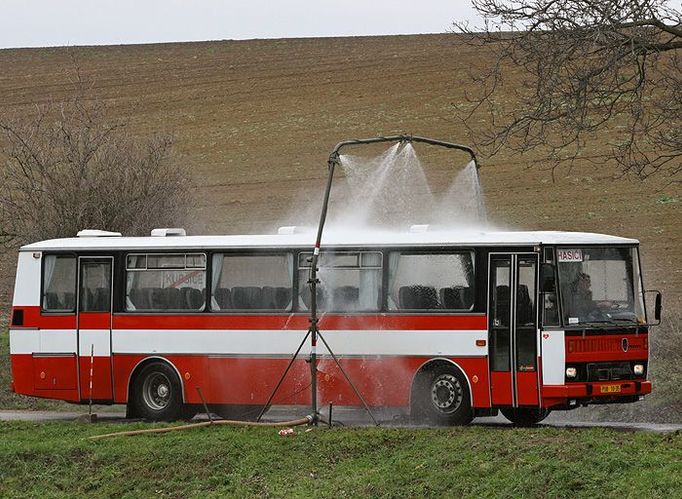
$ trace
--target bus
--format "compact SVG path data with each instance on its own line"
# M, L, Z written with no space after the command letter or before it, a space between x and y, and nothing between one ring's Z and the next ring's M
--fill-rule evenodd
M515 424L535 424L552 412L586 405L635 402L653 389L648 379L649 329L637 240L600 234L550 231L442 230L422 227L402 232L327 230L318 261L317 309L326 344L317 346L316 394L321 404L404 409L419 418L439 424L467 424L475 417L502 414ZM309 280L314 233L287 229L271 235L189 236L181 229L155 229L150 237L124 237L117 233L85 229L77 237L43 241L23 246L19 251L10 327L11 387L15 393L79 403L126 404L128 415L149 420L172 420L193 415L201 407L251 409L254 416L274 392L273 405L307 405L311 399L310 345L300 344L309 326L311 299ZM660 318L660 297L657 293L655 317ZM300 358L291 356L302 345Z

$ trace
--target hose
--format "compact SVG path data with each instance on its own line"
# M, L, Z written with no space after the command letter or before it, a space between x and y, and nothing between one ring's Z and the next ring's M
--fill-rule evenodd
M273 422L269 423L233 420L219 420L169 427L117 432L92 436L88 439L95 440L119 436L131 436L143 434L162 433L166 433L174 431L179 431L217 425L243 426L250 427L256 426L265 427L286 427L310 424L313 420L312 416L306 416L306 417L290 421L280 422Z

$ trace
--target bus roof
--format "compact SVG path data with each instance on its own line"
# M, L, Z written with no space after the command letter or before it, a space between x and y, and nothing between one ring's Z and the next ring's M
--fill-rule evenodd
M566 245L638 244L638 240L594 233L554 231L511 231L462 229L458 230L428 230L421 232L406 232L371 230L342 231L330 229L324 231L322 246L346 247L423 246L530 246L543 244ZM171 250L229 248L280 248L284 247L311 248L314 244L315 232L311 230L303 233L267 235L215 235L193 236L139 237L79 237L47 240L22 246L21 251L58 251L131 250Z

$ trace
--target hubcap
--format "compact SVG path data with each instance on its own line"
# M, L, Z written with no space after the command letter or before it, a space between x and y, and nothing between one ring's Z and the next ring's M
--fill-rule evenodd
M459 382L455 376L451 374L444 374L437 377L432 384L431 391L431 397L433 405L441 412L447 413L451 413L457 410L461 404L463 395L462 388Z
M167 407L170 402L171 394L170 382L166 375L162 373L151 373L144 381L142 389L142 393L145 404L152 409L157 410L161 410Z

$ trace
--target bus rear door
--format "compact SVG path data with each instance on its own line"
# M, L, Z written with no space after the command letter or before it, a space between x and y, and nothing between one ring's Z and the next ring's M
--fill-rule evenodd
M536 297L538 256L533 253L507 254L490 254L489 319L489 335L492 402L494 406L509 406L514 407L539 406L539 391L537 357L537 314Z
M81 401L93 400L98 401L110 401L113 397L111 349L113 257L109 256L102 257L82 256L79 260L78 285L78 348L79 384Z

